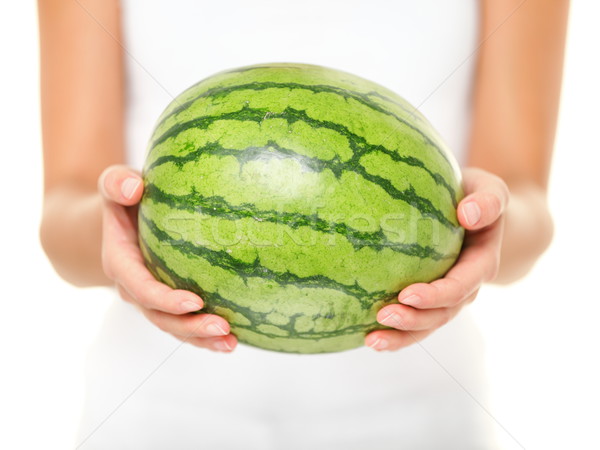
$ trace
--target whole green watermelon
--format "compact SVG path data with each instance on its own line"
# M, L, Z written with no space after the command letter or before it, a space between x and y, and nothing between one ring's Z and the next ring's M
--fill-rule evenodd
M366 333L383 327L375 321L377 310L396 301L397 293L409 284L440 278L453 265L461 247L464 231L457 222L456 206L462 195L458 165L428 121L401 97L380 85L345 72L314 65L279 63L244 67L218 73L187 89L168 106L155 126L143 172L145 188L139 211L139 242L150 271L168 285L197 292L205 302L204 310L225 317L240 342L270 350L301 353L335 352L362 346Z

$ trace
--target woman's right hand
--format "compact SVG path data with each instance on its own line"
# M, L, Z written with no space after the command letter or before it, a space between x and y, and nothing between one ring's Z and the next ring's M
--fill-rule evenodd
M104 271L109 278L114 281L121 297L136 306L155 325L160 329L187 343L217 351L231 352L237 344L237 338L229 333L230 327L227 321L221 317L213 314L191 314L203 308L203 300L197 295L189 291L174 289L156 280L146 267L138 244L137 221L138 204L142 198L143 186L141 175L125 166L115 165L104 170L98 181L98 189L103 198L102 261Z

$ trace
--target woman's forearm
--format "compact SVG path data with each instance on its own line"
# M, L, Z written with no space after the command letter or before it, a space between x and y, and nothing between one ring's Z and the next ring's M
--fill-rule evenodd
M494 282L500 284L507 284L517 280L527 274L541 255L547 248L552 240L553 230L553 222L547 206L546 195L545 191L535 184L509 184L509 188L511 192L510 200L505 214L504 235L498 275Z
M70 1L38 0L40 47L40 78L44 165L44 208L40 232L43 247L56 270L64 279L78 286L109 284L101 268L101 196L95 192L97 181L103 169L124 160L124 89L125 83L121 40L119 0L86 0L84 8L80 2Z
M481 37L473 99L473 113L468 166L481 168L502 178L508 185L511 195L504 219L504 236L497 283L508 283L525 275L550 243L553 227L546 201L546 194L559 102L569 0L550 1L532 0L526 2L486 0L481 3Z
M101 260L102 225L102 197L95 191L85 190L72 186L59 186L46 193L40 232L41 243L48 257L58 274L64 279L70 283L80 287L89 286L112 285L110 281L103 272Z

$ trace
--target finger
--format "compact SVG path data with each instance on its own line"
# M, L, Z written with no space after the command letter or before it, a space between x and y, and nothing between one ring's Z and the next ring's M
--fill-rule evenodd
M203 307L203 303L199 296L191 292L183 290L175 290L164 284L157 281L146 267L137 243L137 234L135 230L130 228L126 222L128 218L124 208L115 204L107 203L104 208L102 261L105 273L128 293L130 297L146 308L153 309L173 314L182 314L199 310Z
M377 321L383 325L391 327L400 330L410 330L414 331L431 329L440 327L447 323L458 312L458 308L440 308L419 310L408 306L397 304L385 306L377 313Z
M188 339L176 337L183 342L191 344L198 347L204 348L215 351L228 353L233 351L237 345L237 338L233 335L229 334L229 335L221 337L211 338L205 338L193 337Z
M480 277L480 282L488 282L493 280L497 275L499 269L505 222L504 217L501 217L493 226L467 234L460 257L457 264L447 273L453 276L459 276L461 277L469 271L473 271L474 279L478 273Z
M184 314L202 309L203 301L199 296L192 292L184 290L174 289L156 280L145 266L140 256L131 254L123 249L109 252L107 265L111 268L107 272L117 283L120 287L121 292L125 292L127 296L123 299L133 301L148 309L152 309L171 314Z
M98 180L98 187L99 191L106 199L122 205L129 206L139 203L143 190L142 179L139 173L123 165L114 165L105 169L100 176Z
M400 292L398 297L399 303L421 309L429 309L451 307L463 302L477 291L484 282L492 281L497 276L499 265L502 235L503 231L503 220L494 226L478 232L469 237L459 258L456 263L444 277L429 283L417 283L409 286Z
M143 312L145 316L161 330L182 338L226 336L230 331L230 327L227 321L221 317L213 314L189 314L178 316L151 309L144 309Z
M104 203L103 208L103 216L102 220L103 232L103 245L106 240L120 244L125 243L137 245L138 235L136 225L131 216L128 212L126 207L109 201Z
M130 261L126 267L121 267L126 262L120 261L115 263L115 271L121 274L118 278L119 283L125 287L138 304L149 310L155 310L158 312L179 315L191 312L199 311L203 306L203 302L201 298L192 292L184 290L174 289L156 280L141 261Z
M401 348L407 347L420 341L433 332L433 328L429 330L413 331L381 330L374 331L368 334L365 339L365 344L375 350L382 351L386 350L389 351L397 350Z
M457 213L460 224L465 228L469 230L475 230L483 228L495 222L503 213L507 205L509 198L509 192L505 182L500 178L494 175L479 169L465 169L464 174L464 185L467 196L458 204Z

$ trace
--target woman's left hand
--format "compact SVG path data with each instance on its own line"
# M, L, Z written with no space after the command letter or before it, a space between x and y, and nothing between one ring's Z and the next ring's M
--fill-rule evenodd
M508 187L502 179L481 169L470 168L463 171L464 199L458 204L457 213L459 222L466 230L465 239L461 253L457 261L444 277L429 283L418 283L408 286L400 292L398 297L399 303L383 307L377 314L377 321L383 325L394 328L374 331L365 336L365 344L377 350L396 350L421 340L445 324L458 314L464 305L474 300L482 284L493 280L498 272L503 234L504 213L509 197Z

